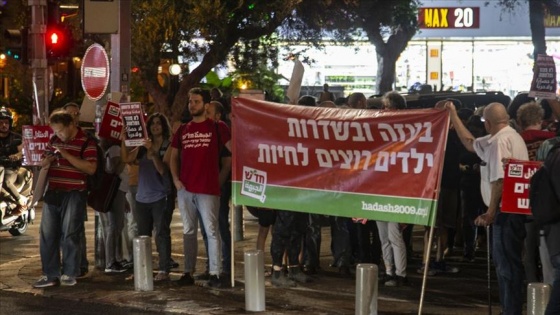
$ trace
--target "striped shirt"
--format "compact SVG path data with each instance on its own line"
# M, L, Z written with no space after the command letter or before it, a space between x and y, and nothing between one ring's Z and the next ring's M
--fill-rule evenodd
M77 169L77 168L70 164L68 160L60 157L51 163L48 173L48 190L61 190L66 191L75 190L82 191L87 189L87 174ZM73 156L81 157L80 155L83 144L88 140L87 136L83 130L79 129L75 137L71 140L67 142L64 142L55 135L51 138L47 146L46 151L55 151L54 145L69 152ZM83 153L83 159L90 161L97 161L97 149L94 141L89 141L89 142Z

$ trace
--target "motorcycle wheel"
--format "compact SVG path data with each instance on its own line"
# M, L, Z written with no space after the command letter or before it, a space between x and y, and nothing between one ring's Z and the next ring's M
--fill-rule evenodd
M27 231L29 222L28 224L27 220L22 220L21 217L17 220L19 221L10 229L9 228L9 233L14 236L19 236L23 234Z

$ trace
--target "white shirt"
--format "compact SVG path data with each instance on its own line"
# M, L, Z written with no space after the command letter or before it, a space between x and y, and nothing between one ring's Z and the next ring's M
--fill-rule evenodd
M481 193L485 204L489 207L491 196L491 183L504 178L504 167L502 161L505 158L511 158L521 160L528 160L528 152L524 141L517 131L509 126L503 128L493 136L489 135L479 138L474 141L474 149L476 153L482 160L480 169L481 175Z

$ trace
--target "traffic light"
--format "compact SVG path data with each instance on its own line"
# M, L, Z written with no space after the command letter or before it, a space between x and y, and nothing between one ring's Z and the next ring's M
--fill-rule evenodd
M73 40L71 32L67 28L62 25L58 24L54 24L52 25L48 25L45 35L45 45L47 58L49 61L53 61L59 59L68 57L73 44Z
M28 63L28 30L26 27L21 29L6 29L4 33L5 45L5 53L7 56L26 64Z

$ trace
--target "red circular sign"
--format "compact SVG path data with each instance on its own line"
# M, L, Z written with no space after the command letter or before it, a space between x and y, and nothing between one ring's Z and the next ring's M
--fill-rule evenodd
M107 54L104 48L98 44L94 44L88 47L83 58L81 68L81 78L82 86L87 96L90 100L97 101L104 95L109 82L110 68Z

